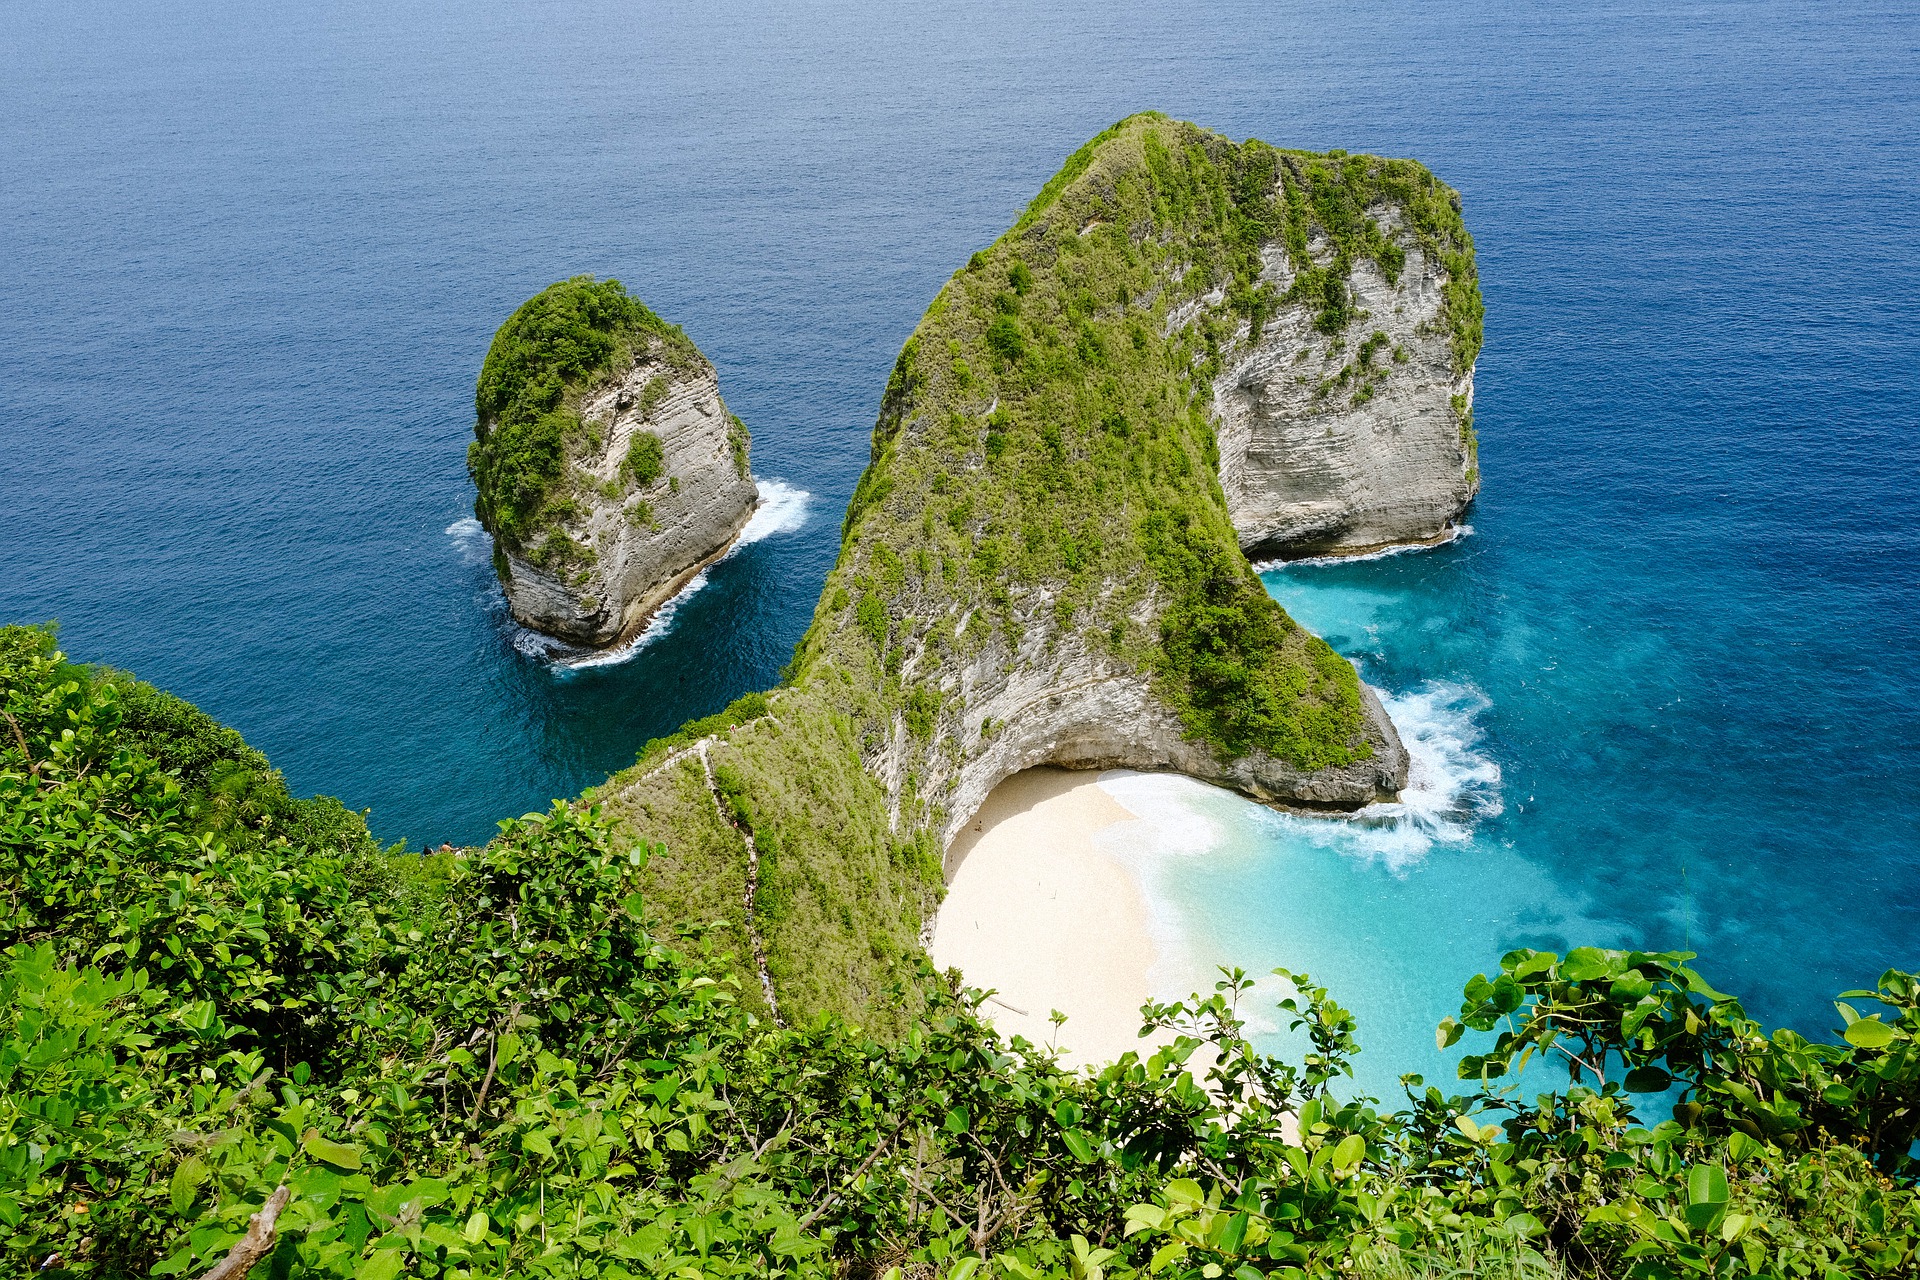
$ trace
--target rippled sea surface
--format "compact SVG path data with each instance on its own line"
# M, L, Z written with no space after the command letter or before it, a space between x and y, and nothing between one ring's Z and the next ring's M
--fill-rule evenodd
M773 680L810 616L893 355L946 275L1001 231L1071 149L1123 114L1154 107L1238 137L1420 157L1464 193L1489 312L1477 407L1486 487L1460 544L1426 554L1268 574L1271 590L1384 688L1424 770L1407 807L1358 826L1280 818L1210 793L1166 794L1216 824L1206 852L1158 860L1155 899L1183 942L1169 982L1221 960L1312 969L1358 1010L1375 1058L1418 1053L1464 978L1515 943L1687 945L1763 1014L1822 1024L1827 993L1920 957L1920 89L1920 18L1911 4L1343 5L1329 4L503 5L390 0L278 9L197 4L7 7L0 67L0 619L59 618L70 653L129 667L241 728L303 790L339 793L389 839L466 841L626 764L643 741ZM624 663L556 665L510 627L472 524L464 465L473 378L493 329L524 296L578 271L618 277L701 344L754 437L754 465L782 512Z

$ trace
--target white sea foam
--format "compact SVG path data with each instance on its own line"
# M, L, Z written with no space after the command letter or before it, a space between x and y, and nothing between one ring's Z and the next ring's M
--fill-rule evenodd
M796 531L807 522L811 493L775 479L758 479L759 505L736 541L735 549L752 544L774 535Z
M466 517L451 524L444 530L463 562L470 565L487 564L491 553L491 543L485 529L476 518Z
M1434 680L1400 694L1383 696L1383 703L1409 754L1409 781L1396 802L1371 804L1338 824L1346 829L1353 853L1376 858L1398 870L1423 857L1437 844L1463 844L1471 839L1476 824L1502 811L1500 766L1485 750L1478 718L1491 704L1484 694L1468 685Z
M1369 562L1402 555L1426 551L1449 545L1474 533L1472 525L1458 525L1451 527L1440 537L1431 542L1394 545L1364 554L1309 557L1291 560L1273 559L1253 562L1253 567L1260 573L1297 567L1310 567Z

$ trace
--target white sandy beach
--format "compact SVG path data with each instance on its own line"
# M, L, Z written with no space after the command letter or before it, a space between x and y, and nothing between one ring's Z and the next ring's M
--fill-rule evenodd
M1156 959L1143 895L1133 873L1098 847L1096 833L1136 817L1100 787L1095 773L1039 768L1012 777L995 789L949 852L950 886L936 923L931 955L941 968L959 968L970 985L998 992L982 1009L1002 1033L1060 1047L1071 1065L1091 1065L1110 1061L1129 1049L1145 1051L1167 1036L1141 1041L1139 1008L1149 997L1148 975ZM1056 1009L1069 1017L1057 1035L1048 1017Z

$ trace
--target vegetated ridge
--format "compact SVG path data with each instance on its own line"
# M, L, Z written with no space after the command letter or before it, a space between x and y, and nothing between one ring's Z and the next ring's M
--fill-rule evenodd
M949 279L902 350L883 396L869 464L847 511L841 553L782 685L651 747L592 796L632 837L666 845L650 872L655 903L675 918L726 921L737 938L762 938L770 981L790 1014L831 1010L891 1029L913 1012L919 940L943 884L943 850L997 782L1034 764L1173 768L1288 807L1350 809L1393 794L1405 781L1406 755L1382 708L1348 662L1286 615L1249 567L1222 483L1218 407L1254 360L1329 371L1320 410L1383 438L1438 436L1445 447L1424 452L1404 511L1390 497L1408 470L1351 473L1370 501L1352 506L1363 540L1390 514L1409 538L1439 535L1472 494L1475 461L1455 403L1479 353L1481 313L1468 237L1453 193L1415 162L1283 152L1152 115L1119 123L1075 154L1012 228ZM756 846L758 892L745 919L745 841L715 812L702 773L705 760ZM1375 340L1362 293L1399 312L1404 360ZM1391 448L1368 457L1399 465Z
M522 305L499 329L485 358L476 388L476 438L469 448L469 467L477 489L476 513L495 541L494 562L516 620L576 645L601 646L631 634L705 565L726 551L758 501L749 469L749 432L720 400L716 372L683 331L661 319L616 282L583 276L556 283Z
M631 844L593 810L565 805L509 823L487 848L431 857L379 850L337 801L297 801L235 732L123 675L67 664L47 629L3 627L0 643L0 1261L16 1275L356 1277L942 1277L946 1280L1213 1280L1217 1277L1891 1277L1915 1274L1920 1231L1912 1150L1920 1117L1920 980L1895 971L1839 1003L1845 1034L1820 1042L1762 1029L1675 953L1516 951L1470 982L1441 1042L1468 1040L1456 1095L1412 1077L1393 1110L1341 1087L1358 1047L1352 1017L1303 974L1279 1009L1311 1046L1292 1064L1256 1052L1239 1009L1252 983L1231 973L1214 994L1142 1012L1177 1043L1082 1075L1063 1071L1044 1047L1000 1040L963 997L921 974L926 1004L902 1034L878 1039L829 1015L775 1025L703 931L663 925L641 888L660 849ZM1497 1087L1532 1058L1527 1094Z

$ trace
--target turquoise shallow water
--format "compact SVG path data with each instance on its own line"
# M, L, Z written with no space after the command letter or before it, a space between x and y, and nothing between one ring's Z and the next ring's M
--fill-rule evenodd
M1430 785L1431 812L1372 829L1291 824L1224 800L1207 855L1170 861L1163 893L1204 962L1309 968L1357 1009L1378 1077L1423 1053L1462 980L1517 942L1689 943L1763 1014L1821 1024L1828 994L1920 953L1920 257L1920 17L1912 3L1499 4L1190 3L631 6L367 0L291 8L109 3L7 9L0 80L0 619L60 618L72 653L126 665L240 727L303 790L339 793L388 840L483 840L495 821L598 782L649 738L773 680L810 615L896 350L947 274L1000 232L1071 150L1114 119L1149 106L1273 144L1417 155L1463 192L1489 310L1477 405L1486 483L1466 541L1424 554L1268 575L1288 607L1354 657L1467 786ZM626 663L568 670L541 656L508 624L468 518L472 380L493 329L529 293L577 271L619 276L709 352L786 511Z

